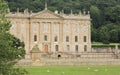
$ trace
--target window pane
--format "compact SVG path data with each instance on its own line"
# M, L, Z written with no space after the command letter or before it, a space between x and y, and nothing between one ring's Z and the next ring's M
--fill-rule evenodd
M78 42L78 36L75 36L75 42Z
M70 48L68 44L66 47L66 51L69 52Z
M44 41L47 41L47 35L44 36Z
M47 23L44 23L44 32L47 32L48 28L48 27Z
M87 42L86 36L84 36L84 42Z
M66 36L66 42L69 42L69 36Z
M37 39L37 35L34 35L34 40L36 43Z
M84 50L86 53L87 49L87 45L84 45Z
M78 45L75 45L75 52L78 52Z
M58 24L54 24L54 32L58 32L59 31L59 27Z
M54 38L55 43L56 42L58 41L58 37L56 35Z
M57 45L55 45L55 50L58 51L59 51L59 46Z

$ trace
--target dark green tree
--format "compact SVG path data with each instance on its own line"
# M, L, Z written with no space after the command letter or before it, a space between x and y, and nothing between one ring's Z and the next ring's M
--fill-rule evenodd
M9 20L8 21L5 15L7 14L8 8L7 3L1 0L0 1L0 75L25 75L27 72L24 70L17 68L14 67L14 66L17 62L19 60L24 57L25 53L24 47L24 43L23 42L19 42L21 41L9 33L9 31L11 24Z
M109 43L110 38L109 31L107 27L106 26L102 26L104 27L99 28L99 38L101 42L105 44L109 44L110 42Z

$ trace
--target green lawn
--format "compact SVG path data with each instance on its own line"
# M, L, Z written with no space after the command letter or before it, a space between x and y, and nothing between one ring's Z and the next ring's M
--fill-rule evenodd
M90 67L86 66L48 66L50 67L44 66L45 67L41 66L43 67L22 67L24 68L30 73L27 75L120 75L120 66L88 66Z

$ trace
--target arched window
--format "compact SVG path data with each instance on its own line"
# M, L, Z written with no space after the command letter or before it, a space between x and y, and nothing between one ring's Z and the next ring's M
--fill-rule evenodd
M37 40L37 35L34 35L34 42L38 41Z

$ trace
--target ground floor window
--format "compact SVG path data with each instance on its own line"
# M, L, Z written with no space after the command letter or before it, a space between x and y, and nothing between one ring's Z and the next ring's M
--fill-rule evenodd
M75 45L75 52L78 52L78 45Z
M66 45L66 52L69 52L70 48L70 46L68 45Z
M84 50L86 53L87 49L87 45L84 45Z
M58 51L59 51L59 46L57 45L55 45L55 50Z

